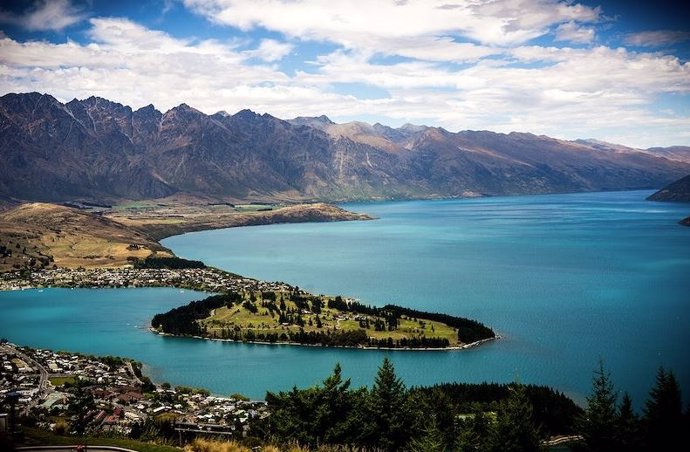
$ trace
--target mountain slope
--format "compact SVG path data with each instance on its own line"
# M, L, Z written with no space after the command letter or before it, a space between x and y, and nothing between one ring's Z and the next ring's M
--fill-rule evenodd
M107 218L73 208L48 203L26 203L0 213L0 248L10 251L4 253L0 262L0 271L29 267L38 268L55 265L62 267L113 267L126 265L128 257L145 258L154 254L160 256L173 256L170 252L147 235Z
M485 131L452 133L440 128L406 125L397 129L357 122L337 125L324 116L284 121L267 114L259 115L246 109L234 115L221 112L209 116L183 103L163 114L150 105L137 110L97 97L63 103L46 94L8 94L0 98L0 155L4 164L0 168L0 196L46 201L83 200L111 202L157 198L184 193L232 201L294 201L448 197L652 188L662 186L690 172L690 163L674 161L629 148L590 141L567 141L521 133L501 134Z
M656 147L647 149L644 151L653 155L667 158L670 160L674 160L683 162L690 163L690 146L672 146L670 147Z
M648 200L657 201L686 202L690 202L690 174L672 183L653 194L647 198Z

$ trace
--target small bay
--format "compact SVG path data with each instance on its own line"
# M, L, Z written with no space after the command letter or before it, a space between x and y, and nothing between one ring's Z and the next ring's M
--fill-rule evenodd
M519 381L553 386L582 401L599 358L603 359L619 389L629 391L638 405L645 399L659 364L674 370L687 394L690 389L690 356L686 347L690 340L690 230L676 223L688 213L688 206L644 201L649 191L622 192L512 197L465 200L412 201L347 204L348 209L380 218L365 222L273 225L198 232L169 238L162 242L181 256L259 279L285 281L312 292L353 296L368 304L394 304L479 319L505 338L464 352L391 352L225 343L155 336L146 330L151 316L204 295L170 289L50 289L0 293L0 335L21 344L89 353L129 356L144 362L148 373L158 381L206 387L219 394L238 392L261 399L267 391L310 385L323 379L338 361L355 385L370 384L384 355L389 355L408 386L451 381Z

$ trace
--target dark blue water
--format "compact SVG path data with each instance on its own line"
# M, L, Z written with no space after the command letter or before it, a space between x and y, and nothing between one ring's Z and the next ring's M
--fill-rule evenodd
M455 381L518 381L551 385L580 400L589 390L592 372L601 356L620 390L629 390L638 405L645 399L659 364L674 369L687 394L690 390L690 267L690 229L677 225L677 221L690 213L689 206L643 201L650 192L621 192L462 200L348 204L346 208L380 217L370 222L262 226L199 232L165 239L164 244L181 255L249 276L292 283L313 292L350 295L372 304L394 303L421 309L445 312L482 320L504 336L503 340L464 352L387 352L236 344L157 337L142 329L153 314L187 302L193 294L164 289L53 291L0 294L0 335L28 345L131 356L146 362L153 378L179 384L203 386L221 394L240 392L259 399L266 391L312 384L324 378L338 360L355 384L370 384L384 354L389 354L407 385Z

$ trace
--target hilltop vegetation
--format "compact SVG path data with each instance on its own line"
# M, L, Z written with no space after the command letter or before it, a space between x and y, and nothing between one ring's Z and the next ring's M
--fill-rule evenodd
M311 345L335 346L403 348L439 348L456 347L496 337L491 329L476 321L447 315L417 311L393 305L378 307L366 306L353 300L346 300L341 297L315 296L295 288L291 291L235 292L209 297L155 316L150 323L154 329L165 334L200 336L209 338L253 342L287 342Z

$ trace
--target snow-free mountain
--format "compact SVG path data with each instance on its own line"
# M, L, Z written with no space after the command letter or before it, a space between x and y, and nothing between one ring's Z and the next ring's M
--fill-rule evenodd
M455 133L436 127L407 125L397 128L356 122L337 124L325 117L300 117L288 121L246 110L231 115L223 111L209 116L183 103L163 114L151 105L137 110L97 97L63 103L44 93L8 94L0 98L0 196L26 200L57 201L75 200L104 201L147 199L183 194L228 200L261 201L333 201L390 198L429 198L658 188L690 173L690 163L682 158L685 148L640 150L592 140L567 141L525 133L502 134L486 131L463 131Z

